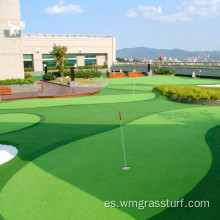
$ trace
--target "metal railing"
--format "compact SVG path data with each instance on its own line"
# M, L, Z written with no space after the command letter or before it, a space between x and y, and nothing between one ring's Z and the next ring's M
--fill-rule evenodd
M84 35L68 34L52 34L36 33L37 34L29 33L31 34L27 33L22 33L22 37L77 37L92 38L112 38L112 36L105 35L107 36L101 35Z

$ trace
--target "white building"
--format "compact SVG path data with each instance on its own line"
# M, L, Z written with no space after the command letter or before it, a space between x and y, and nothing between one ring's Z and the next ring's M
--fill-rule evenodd
M67 55L68 61L67 65L71 66L77 63L78 66L85 66L94 64L111 66L113 62L116 62L116 47L115 38L110 36L91 36L63 35L41 34L21 34L21 30L12 33L9 26L15 27L18 29L24 24L20 22L20 0L0 0L0 80L14 78L24 78L24 67L33 67L35 71L43 71L43 64L47 64L47 66L54 66L53 58L50 54L54 44L68 47Z
M107 64L109 68L116 59L116 53L115 38L110 36L92 36L84 35L86 36L68 35L63 35L41 34L23 34L21 40L22 38L22 50L24 61L24 67L33 67L35 71L43 71L43 64L47 64L47 66L54 66L53 57L50 53L52 50L54 44L65 46L67 47L67 56L68 60L67 66L73 66L76 62L78 66L84 66L96 64L101 66Z
M11 22L13 26L20 26L20 9L19 0L0 0L0 80L2 80L8 78L24 78L23 61L22 55L22 51L21 34L17 32L16 36L14 36L10 35L9 26L8 22L10 21Z

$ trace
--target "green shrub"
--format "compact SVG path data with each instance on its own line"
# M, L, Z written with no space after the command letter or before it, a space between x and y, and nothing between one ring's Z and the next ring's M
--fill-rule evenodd
M44 75L43 78L43 79L48 81L55 80L56 76L52 73L48 73Z
M168 68L159 68L158 74L163 75L173 75L176 73L174 71Z
M47 70L58 70L57 67L53 66L49 66L48 68L47 66ZM45 72L45 67L44 70Z
M28 73L25 74L25 79L12 79L0 80L0 86L9 85L20 85L27 84L29 85L34 83L35 81L34 77L30 74Z
M190 100L209 99L214 100L219 100L220 98L220 88L207 87L189 86L185 86L167 85L157 85L153 87L153 89L159 91L162 95L167 96L171 96L172 99L176 99L174 98L178 97L186 98Z
M78 78L99 78L101 76L101 72L97 70L79 70L75 72L75 77Z
M25 72L30 72L34 71L34 68L30 67L27 67L25 68L24 69Z
M25 73L25 79L31 78L35 78L29 73Z
M158 64L154 64L153 68L153 72L156 74L163 75L175 75L175 71L172 70L168 68L163 68L159 67L159 65Z

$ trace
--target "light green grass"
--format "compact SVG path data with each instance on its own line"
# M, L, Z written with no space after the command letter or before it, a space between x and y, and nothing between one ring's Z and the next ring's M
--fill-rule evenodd
M0 105L0 109L17 109L30 108L51 107L59 106L72 105L79 105L98 104L119 103L141 101L153 99L156 95L151 93L150 94L144 93L132 95L134 94L131 91L130 94L117 95L113 95L99 96L91 96L72 98L47 99L31 100L17 101L2 103L2 105Z
M15 114L0 114L0 123L1 127L0 134L2 134L22 129L33 125L39 122L42 119L38 116L30 114L17 113Z

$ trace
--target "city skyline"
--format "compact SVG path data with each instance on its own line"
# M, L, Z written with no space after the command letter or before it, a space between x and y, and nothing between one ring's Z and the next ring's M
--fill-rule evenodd
M177 1L171 0L168 3L161 0L146 0L128 1L122 0L116 3L112 2L81 0L54 0L46 1L40 0L36 1L20 0L21 8L21 19L26 22L26 28L23 33L47 33L97 35L110 35L116 37L117 49L137 47L143 46L143 47L163 49L180 49L192 51L205 50L211 51L216 50L220 50L220 45L218 42L218 38L220 31L218 28L220 13L220 0L181 0Z

